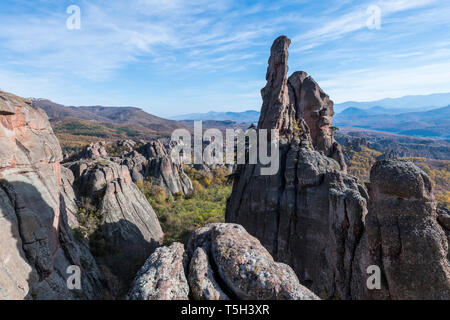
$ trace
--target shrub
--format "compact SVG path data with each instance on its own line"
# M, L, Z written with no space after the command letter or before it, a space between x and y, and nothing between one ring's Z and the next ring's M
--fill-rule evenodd
M170 195L166 201L162 201L161 191L146 194L148 199L158 216L162 228L165 234L165 243L170 243L176 241L180 241L186 243L191 233L196 229L209 223L218 222L224 222L226 201L231 192L231 185L227 183L226 172L226 168L218 168L209 173L202 172L191 168L187 168L186 172L192 181L194 189L193 193L187 194L183 197L181 193L176 194L172 199Z

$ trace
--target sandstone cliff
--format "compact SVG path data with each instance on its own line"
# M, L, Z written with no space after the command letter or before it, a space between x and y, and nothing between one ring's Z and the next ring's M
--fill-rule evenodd
M43 111L31 106L31 101L0 91L0 266L0 299L66 299L99 297L102 293L103 287L96 263L86 246L81 242L75 240L69 227L65 199L61 192L61 171L59 162L62 158L60 146ZM70 264L80 266L82 270L82 291L71 291L66 286L67 268Z
M333 103L312 78L307 76L305 72L297 72L287 79L288 70L287 66L289 39L285 37L279 37L273 44L266 78L268 83L262 91L263 103L258 129L278 129L280 133L280 169L278 174L270 176L259 175L261 165L251 165L239 166L236 172L233 190L227 206L226 221L242 224L251 234L257 237L275 258L292 266L302 282L318 294L328 297L338 295L347 299L350 285L350 271L356 245L362 231L362 219L366 212L367 193L356 180L345 173L345 164L339 145L334 141L330 118L333 114Z

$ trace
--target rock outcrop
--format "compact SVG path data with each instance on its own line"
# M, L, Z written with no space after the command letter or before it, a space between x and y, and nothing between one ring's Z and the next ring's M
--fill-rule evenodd
M269 176L259 175L261 165L242 165L237 168L232 194L227 204L226 221L242 224L252 235L256 236L276 259L292 266L302 282L315 292L325 297L338 296L342 298L348 297L350 278L349 266L352 264L355 248L362 231L362 220L366 212L367 195L364 187L358 184L356 179L346 174L343 156L330 128L333 111L333 103L312 78L304 72L297 72L287 79L287 64L289 40L285 37L279 37L272 46L267 75L267 86L262 90L263 104L258 129L278 129L280 134L280 169L277 174Z
M278 129L280 138L280 170L276 175L266 176L260 174L261 165L241 165L236 169L232 194L227 202L226 221L241 224L266 247L276 260L284 262L293 267L301 282L321 297L347 299L398 299L431 298L448 299L449 286L448 259L448 233L443 226L444 215L436 213L435 204L432 199L429 178L414 165L383 162L376 165L372 171L370 198L365 186L358 183L357 179L347 174L345 162L340 147L333 137L332 125L333 103L312 78L304 72L296 72L287 79L287 62L290 40L283 36L276 39L272 47L267 74L267 85L262 91L263 103L258 129ZM367 267L373 264L383 269L384 281L382 290L371 291L366 287Z
M90 242L94 255L111 269L114 274L125 281L131 281L137 270L156 247L162 242L163 233L156 215L148 201L132 180L127 167L103 158L98 160L82 160L65 164L73 173L73 184L76 201L79 205L78 217L82 219L86 216L95 218Z
M60 162L62 158L61 149L44 112L31 106L31 101L0 91L0 267L0 299L62 299L93 298L102 296L103 287L96 263L86 246L74 239L68 221L65 199L61 192L61 177ZM69 276L66 269L73 264L81 268L82 274L82 291L69 290L66 281Z
M144 300L159 299L181 299L210 300L247 299L270 300L317 300L317 296L300 284L293 270L287 265L275 262L272 257L257 239L248 234L242 226L233 224L218 224L208 225L194 232L189 241L187 252L185 252L182 244L176 242L169 247L158 248L147 261L137 276L129 295L130 299Z
M108 154L105 147L107 143L103 142L98 142L96 143L92 143L83 149L85 150L82 151L81 158L83 158L94 159L108 156Z
M166 144L161 140L154 140L146 143L142 141L136 142L132 140L122 140L114 142L103 142L91 143L78 153L65 160L66 163L83 160L113 161L128 168L130 174L134 183L141 182L148 180L155 186L161 187L168 195L187 194L193 192L193 186L191 181L185 173L180 165L175 164L170 155L172 145Z
M266 77L267 84L261 91L263 102L261 113L257 129L277 129L282 137L290 139L296 134L298 123L301 119L307 123L314 148L328 157L332 157L339 162L342 170L347 170L340 146L334 139L331 124L334 113L333 103L314 80L305 71L295 72L288 78L288 49L291 42L287 37L281 36L274 41L271 50Z
M111 294L120 295L120 291L130 284L136 272L145 260L162 241L163 234L155 213L145 197L133 182L127 167L110 160L106 149L114 150L105 142L92 143L61 166L61 149L44 112L35 107L27 100L1 92L0 97L1 116L0 137L0 206L1 214L0 227L3 246L0 251L0 294L2 298L64 299L110 297ZM69 291L66 282L66 267L76 265L82 268L82 291ZM117 144L128 152L134 146L127 141Z
M170 247L161 247L156 250L145 263L139 272L133 284L129 297L132 300L188 300L189 288L185 274L185 269L187 266L187 257L183 245L175 242Z
M178 193L187 194L193 191L193 186L191 181L187 175L185 174L180 165L175 164L170 157L170 150L168 150L159 139L148 143L127 155L121 160L121 164L126 165L130 172L134 182L142 181L146 179L150 180L153 184L162 187L166 193L174 195Z
M358 263L354 265L353 271L356 276L353 280L352 289L358 298L368 299L372 298L393 299L433 299L450 300L450 283L449 240L450 229L446 225L441 223L443 215L437 212L432 190L432 184L429 178L423 171L413 164L402 160L383 160L378 162L373 166L370 176L370 191L369 212L367 216L364 234L357 249L356 256ZM371 265L380 266L382 275L381 290L368 290L365 284L365 276L362 280L358 275L365 274L366 268Z

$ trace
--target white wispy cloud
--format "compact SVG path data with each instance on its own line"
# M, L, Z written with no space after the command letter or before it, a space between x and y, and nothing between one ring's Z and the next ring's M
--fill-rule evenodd
M360 3L345 13L331 17L329 15L319 16L316 20L317 27L311 29L294 37L293 41L305 43L295 51L297 52L306 51L321 45L325 44L329 41L339 39L350 33L362 30L367 29L367 21L369 17L367 10L371 5L377 5L381 10L381 16L383 20L396 13L408 10L427 6L436 2L436 0L384 0L382 1L369 1L362 4Z
M12 53L10 63L16 63L16 54L22 54L20 64L31 68L52 69L93 80L107 78L111 72L146 54L155 59L167 58L169 62L182 50L196 52L189 61L183 61L183 67L189 66L196 67L202 63L206 66L223 61L228 62L249 59L252 55L239 53L237 49L246 47L253 40L270 30L270 22L259 22L256 26L243 23L233 26L230 22L239 20L241 16L258 11L257 7L238 15L234 11L229 14L226 12L229 1L176 1L130 0L125 3L105 1L94 3L85 0L81 5L82 19L82 30L65 30L66 14L50 12L44 20L29 14L17 16L0 16L4 26L0 30L0 37L4 49Z
M287 34L291 39L290 71L302 69L311 73L335 100L364 100L403 95L416 92L450 91L450 82L444 71L450 64L450 42L448 33L450 10L450 3L436 0L364 0L322 1L290 0L247 2L235 0L133 0L121 1L99 0L78 0L82 16L81 30L67 30L65 26L68 15L58 0L12 0L25 10L0 12L0 86L26 96L35 95L87 104L91 103L155 105L165 112L170 105L179 103L194 108L227 108L235 110L253 108L260 102L260 89L264 84L264 78L271 41L280 34ZM366 25L368 5L377 5L381 8L382 20L381 30L368 30ZM137 68L142 74L140 80L132 80ZM126 78L128 87L122 88L122 78Z
M409 95L416 95L443 92L447 92L449 88L450 78L450 74L441 70L450 70L450 62L429 64L405 68L394 68L387 70L369 70L359 74L349 73L334 74L332 79L322 79L321 85L333 98L337 102L342 102L350 100L361 101L369 101L381 99L388 97L394 98ZM432 83L433 91L429 90Z

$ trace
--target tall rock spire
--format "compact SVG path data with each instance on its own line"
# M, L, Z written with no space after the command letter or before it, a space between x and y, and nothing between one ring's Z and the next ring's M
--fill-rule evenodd
M315 81L304 72L296 72L287 78L288 67L287 62L290 40L283 36L276 39L271 50L267 75L267 84L262 91L263 103L258 129L278 129L280 133L280 170L276 175L264 176L258 174L260 165L240 165L236 172L232 193L227 203L226 221L241 224L267 248L274 258L292 266L303 285L324 298L360 299L450 299L450 278L448 213L437 211L432 194L431 183L426 174L413 165L393 160L379 162L372 169L369 191L354 177L346 173L345 164L340 147L333 137L332 123L333 103ZM381 290L369 290L366 284L368 277L367 271L369 266L378 266L381 274Z
M266 77L267 83L261 91L263 102L258 127L260 129L278 129L281 136L291 139L296 136L295 131L306 123L314 148L339 162L341 169L345 171L346 167L340 147L334 139L331 125L334 113L333 102L312 77L303 71L294 72L288 79L288 50L291 40L285 36L280 36L274 42L271 48L271 54L269 59Z
M328 296L338 295L344 298L348 297L350 278L348 271L351 265L356 244L362 230L363 218L366 212L366 192L353 177L346 175L344 161L338 145L334 140L330 127L333 113L333 103L312 78L305 72L296 72L288 79L288 48L291 42L287 37L281 36L275 40L272 46L266 78L267 84L261 91L263 102L258 129L278 129L280 136L280 171L271 177L258 174L260 165L247 165L239 166L236 173L232 194L227 204L226 221L242 224L251 234L257 237L276 258L292 266L301 280L316 293L326 292Z
M282 135L291 127L291 123L294 117L293 111L290 104L287 84L288 62L288 50L291 40L284 36L279 36L274 42L271 48L271 54L268 63L269 64L266 75L267 84L261 91L263 102L261 113L258 125L258 129L278 129Z

